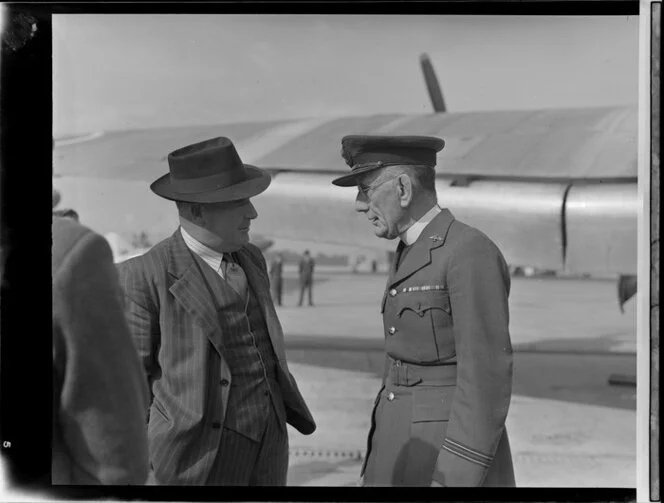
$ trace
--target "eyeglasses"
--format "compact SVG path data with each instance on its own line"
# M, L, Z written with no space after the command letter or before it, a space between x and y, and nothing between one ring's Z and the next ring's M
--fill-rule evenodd
M389 181L393 180L398 177L396 176L389 178L375 184L367 186L363 186L360 184L358 184L358 192L367 198L371 197L370 196L370 191L374 190L381 185Z

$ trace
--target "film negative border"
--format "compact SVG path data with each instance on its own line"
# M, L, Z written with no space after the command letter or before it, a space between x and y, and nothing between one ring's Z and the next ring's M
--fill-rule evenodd
M649 501L661 501L659 470L660 449L659 444L660 437L659 426L659 354L660 339L659 332L659 262L660 230L659 222L660 208L660 136L661 79L660 74L661 39L661 2L651 2L650 7L651 36L650 41L650 116L650 246L650 358L649 435Z

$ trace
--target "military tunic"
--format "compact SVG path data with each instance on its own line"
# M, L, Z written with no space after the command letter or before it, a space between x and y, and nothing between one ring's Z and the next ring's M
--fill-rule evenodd
M491 240L479 231L456 220L448 209L444 209L425 228L418 238L408 249L398 268L393 263L382 303L386 357L383 384L375 402L362 477L362 485L430 485L433 480L445 486L515 486L514 472L505 423L511 396L512 378L512 353L508 325L509 271L502 254Z

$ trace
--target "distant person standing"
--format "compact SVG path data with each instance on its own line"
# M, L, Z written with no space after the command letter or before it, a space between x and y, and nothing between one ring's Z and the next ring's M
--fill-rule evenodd
M315 261L310 255L309 250L305 250L302 258L299 263L299 272L300 296L298 306L302 306L304 297L304 293L308 288L308 298L309 306L313 306L312 296L313 282L313 274L315 266Z
M279 306L282 306L283 279L283 255L279 252L273 259L270 264L270 271L269 269L271 291L274 302Z
M109 245L103 238L70 218L52 217L53 386L52 484L145 484L149 469L147 432L145 426L145 416L148 406L148 386L124 316L123 298Z

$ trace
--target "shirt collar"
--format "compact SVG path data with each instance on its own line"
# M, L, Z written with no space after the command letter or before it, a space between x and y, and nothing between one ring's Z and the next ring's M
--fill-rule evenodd
M416 222L400 235L400 239L408 246L412 245L419 237L426 226L441 212L441 208L436 204Z
M214 250L204 245L194 238L181 226L180 229L183 239L188 248L208 264L215 271L219 271L223 257L223 253Z

